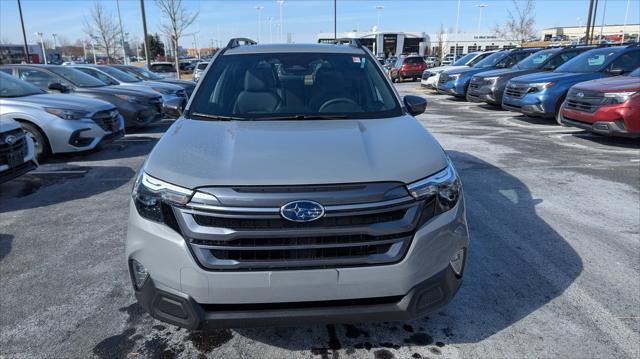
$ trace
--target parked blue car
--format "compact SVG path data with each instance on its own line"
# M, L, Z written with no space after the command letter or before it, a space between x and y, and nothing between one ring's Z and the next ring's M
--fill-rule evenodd
M505 50L499 51L487 57L470 68L456 69L444 71L440 76L437 87L438 93L452 95L461 98L465 98L470 80L472 76L482 72L498 69L505 69L511 67L530 55L540 50L536 48L523 49L519 49Z
M502 108L509 110L519 112L529 116L538 117L557 117L569 89L574 85L580 82L629 73L640 66L640 48L636 45L597 48L583 53L575 57L551 72L535 73L514 78L508 82L503 95Z

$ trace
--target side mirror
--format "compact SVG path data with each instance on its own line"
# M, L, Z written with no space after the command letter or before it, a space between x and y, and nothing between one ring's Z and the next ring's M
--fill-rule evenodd
M403 100L408 112L412 115L415 116L419 115L425 112L427 105L427 101L425 98L418 96L406 95Z
M49 84L48 89L53 91L57 91L63 93L68 91L68 88L60 83L56 82L54 83Z
M624 72L625 71L621 68L610 68L608 72L611 75L615 76L622 75Z
M174 98L164 102L164 106L163 106L166 113L171 116L180 117L182 114L186 105L186 99L182 98Z
M549 64L545 65L542 69L544 71L551 71L555 70L556 66L551 64Z

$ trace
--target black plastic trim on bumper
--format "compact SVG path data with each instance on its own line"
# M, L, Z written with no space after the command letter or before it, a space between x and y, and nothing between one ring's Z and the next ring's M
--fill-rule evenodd
M3 183L18 177L27 173L37 168L36 162L32 161L27 161L15 167L10 168L0 173L0 183Z
M405 296L391 297L392 302L385 301L385 298L367 298L359 300L329 301L323 306L315 302L309 302L307 307L302 302L288 303L264 303L264 309L256 309L260 304L200 305L187 295L175 295L157 289L150 277L141 289L134 292L139 303L152 317L165 322L192 330L202 329L277 326L294 326L303 324L330 323L352 323L372 321L395 321L415 319L433 312L450 302L457 292L462 282L462 278L457 276L448 265L447 268L412 288ZM205 310L205 308L215 308L221 310Z
M636 133L630 132L618 123L618 121L613 122L607 121L599 121L592 124L574 120L562 116L561 122L566 125L578 128L599 134L607 136L613 136L631 138L640 138L640 132Z

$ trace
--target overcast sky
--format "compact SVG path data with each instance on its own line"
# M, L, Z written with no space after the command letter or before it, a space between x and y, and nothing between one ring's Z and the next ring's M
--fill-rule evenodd
M338 0L338 31L369 30L377 23L377 5L383 6L380 28L384 31L399 31L436 33L441 23L447 28L455 28L457 4L456 0L438 1L374 1L364 0L354 1ZM262 42L268 42L270 38L269 18L273 18L271 30L274 42L279 40L279 31L276 25L280 19L277 1L213 0L184 0L188 10L200 13L198 19L187 32L199 32L200 46L208 46L218 40L224 45L230 37L243 37L258 38L258 11L255 6L262 6L261 37ZM35 32L43 32L49 40L53 32L70 42L87 37L82 30L83 19L87 16L92 1L86 0L22 0L27 38L30 43L35 42ZM333 0L317 1L285 0L283 7L284 33L291 32L294 42L315 42L318 32L333 32ZM536 28L540 30L548 27L574 25L586 22L589 0L538 0L535 5ZM461 5L459 27L462 32L477 32L480 11L478 4L487 4L482 16L482 30L489 31L495 24L504 22L512 5L511 1L501 0L463 0ZM0 0L0 39L16 43L22 41L16 0ZM142 27L139 0L119 0L124 29L134 38L142 39ZM606 1L605 24L623 24L627 5L627 0L600 0L596 24L601 25L604 5ZM149 33L159 31L161 19L159 10L154 1L145 0ZM640 23L640 0L631 0L628 23ZM104 6L117 17L116 0L101 0ZM193 47L193 36L182 38L180 45L184 47Z

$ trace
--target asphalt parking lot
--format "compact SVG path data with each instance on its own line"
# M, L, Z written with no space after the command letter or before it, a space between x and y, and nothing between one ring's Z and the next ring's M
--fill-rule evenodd
M129 196L136 171L171 121L143 130L89 154L57 156L46 161L37 171L0 186L0 358L124 357L295 358L334 358L565 357L639 357L640 349L640 144L631 140L609 139L482 105L472 104L422 90L416 82L398 84L399 92L425 95L430 102L426 113L418 117L449 153L463 179L472 244L464 283L456 298L444 309L425 318L409 322L247 329L190 332L153 320L135 303L124 257L124 245Z

